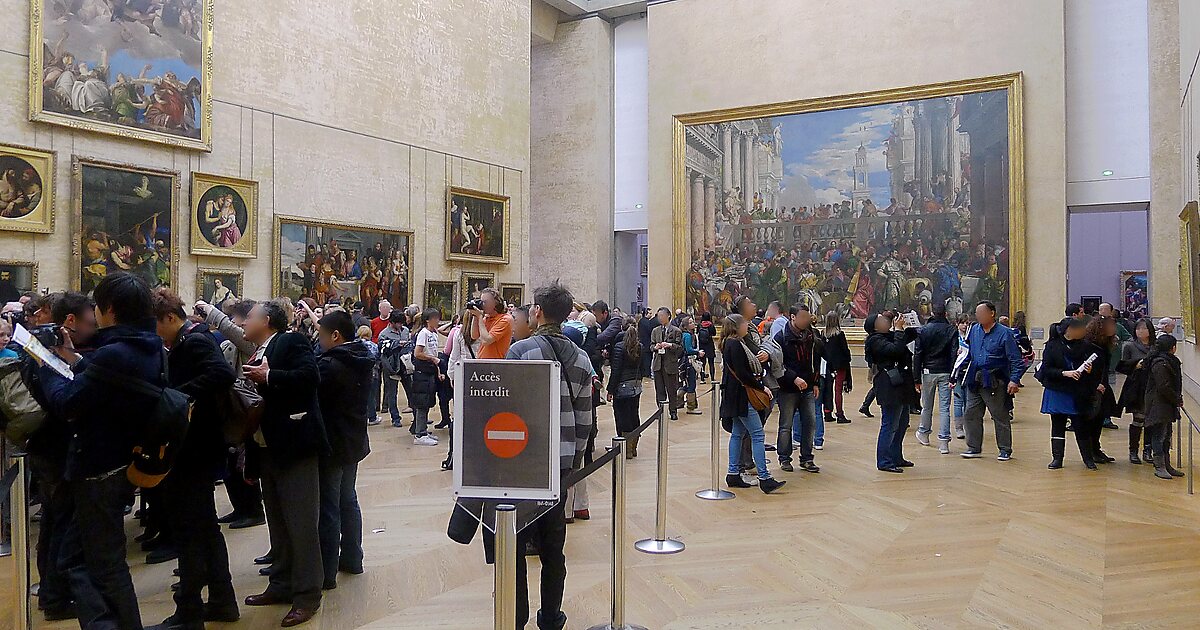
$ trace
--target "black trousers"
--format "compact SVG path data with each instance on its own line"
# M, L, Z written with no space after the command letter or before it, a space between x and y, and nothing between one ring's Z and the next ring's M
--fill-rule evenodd
M255 518L263 516L263 498L259 480L261 465L260 447L252 441L245 443L245 460L244 471L239 466L239 455L236 450L228 455L226 465L225 488L235 514L242 518Z
M231 580L227 547L216 517L212 474L202 466L189 463L174 468L160 486L165 502L163 506L180 556L178 562L180 585L174 596L177 617L184 621L203 621L202 589L208 587L209 603L216 607L224 608L237 607L236 598Z
M715 379L715 348L704 348L705 356L701 363L701 373L703 373L706 366L709 379Z
M640 410L640 395L628 398L614 398L612 404L616 428L619 434L624 434L634 431L640 424L639 412Z
M1066 441L1066 429L1068 422L1072 423L1081 457L1085 463L1094 461L1094 453L1089 429L1082 429L1085 434L1083 438L1080 437L1080 429L1089 424L1077 416L1065 414L1051 414L1051 441Z
M68 486L75 514L64 535L60 567L67 573L80 627L86 630L142 630L142 625L137 599L126 558L126 540L124 528L124 510L131 487L122 469L98 478L71 481Z
M62 468L39 456L29 455L29 462L32 475L38 483L42 497L42 517L40 522L36 558L39 576L38 607L42 610L57 610L68 607L72 599L67 575L59 566L65 534L72 518L71 501L69 487L61 478Z
M870 406L874 402L876 398L876 393L873 385L869 390L866 396L862 405L862 408L869 410Z
M317 455L286 464L276 461L268 447L262 451L263 459L263 495L272 553L274 559L266 592L285 600L290 600L296 608L313 609L320 608L324 572L319 537L319 469Z
M556 505L517 534L516 575L516 628L524 628L529 619L529 593L526 558L524 552L526 545L532 542L537 547L541 565L541 579L540 584L541 602L539 630L557 628L555 623L561 610L567 573L564 551L567 527L564 508L565 502L560 500ZM484 542L489 559L494 557L495 534L484 528ZM563 471L564 478L570 471Z

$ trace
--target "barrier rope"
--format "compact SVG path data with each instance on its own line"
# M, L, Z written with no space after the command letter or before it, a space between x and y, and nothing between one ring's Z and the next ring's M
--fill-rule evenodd
M617 457L618 452L610 449L606 454L596 459L590 464L572 473L562 482L563 490L569 489L584 479L598 471ZM650 416L646 421L633 431L625 434L626 439L639 436L663 416L661 409Z

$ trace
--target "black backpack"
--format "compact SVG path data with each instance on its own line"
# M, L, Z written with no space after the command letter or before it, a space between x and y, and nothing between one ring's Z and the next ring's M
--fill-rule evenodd
M382 340L379 345L381 361L384 373L390 376L403 376L409 372L402 358L406 355L411 355L415 350L416 341L415 336L411 336L407 342L400 342L392 339Z
M130 434L135 436L131 462L126 472L129 481L138 487L151 488L157 486L170 470L186 437L192 413L192 400L184 394L168 387L160 387L139 378L117 373L92 362L83 373L100 382L139 396L154 400L142 413L133 414L134 427ZM166 352L164 348L162 355L161 377L163 382L168 382Z
M701 347L706 347L713 343L712 333L707 326L698 326L697 331L698 345Z

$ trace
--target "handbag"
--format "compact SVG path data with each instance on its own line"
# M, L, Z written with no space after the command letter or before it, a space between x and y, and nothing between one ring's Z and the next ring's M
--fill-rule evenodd
M243 376L236 379L220 402L223 420L222 431L225 443L232 445L240 444L251 437L258 430L265 407L264 401L254 382Z
M747 395L750 406L759 412L765 411L771 407L772 399L767 390L750 387L743 383L737 375L731 369L730 373L743 387Z
M885 372L890 384L894 387L901 387L904 383L904 375L898 367L893 367L886 370Z
M642 393L642 384L640 380L638 381L624 381L618 384L616 390L614 397L616 399L627 399L639 397Z

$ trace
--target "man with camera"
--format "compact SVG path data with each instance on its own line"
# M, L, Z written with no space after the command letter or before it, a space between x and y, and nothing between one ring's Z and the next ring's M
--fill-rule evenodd
M480 298L469 301L466 308L473 316L471 336L482 344L477 359L504 359L512 343L512 317L506 312L505 303L500 299L498 290L489 287L480 292Z
M62 327L62 341L53 351L71 366L75 379L65 378L48 365L40 368L39 375L51 413L67 419L72 435L64 473L75 512L64 538L62 556L69 573L78 618L90 627L116 627L134 630L142 628L137 598L125 556L124 508L133 488L125 475L137 437L130 417L137 409L152 406L149 397L127 391L114 396L113 387L87 369L92 365L99 366L96 370L138 379L156 387L165 387L162 342L156 333L149 286L134 274L118 272L104 277L93 291L98 328L93 341L94 350L86 359L75 352L73 334L66 326Z
M165 517L179 552L179 588L174 595L176 612L152 630L203 630L205 621L233 622L238 620L239 612L229 570L227 547L216 518L213 472L221 466L226 450L221 426L222 420L218 405L221 397L227 396L236 376L206 324L188 322L181 299L170 288L160 287L151 296L159 336L168 349L168 376L171 387L187 395L194 403L186 437L171 470L163 481L157 494L164 502ZM207 607L202 600L202 591L207 586L209 596Z
M291 603L291 609L281 621L284 628L310 621L320 607L323 570L318 532L319 510L319 457L330 452L318 400L319 371L311 345L304 335L288 331L288 315L277 302L262 302L255 305L244 324L245 338L259 345L259 349L243 369L245 376L257 384L265 406L260 428L253 438L262 446L262 489L274 562L270 574L270 583L263 593L246 597L247 606L262 606Z

